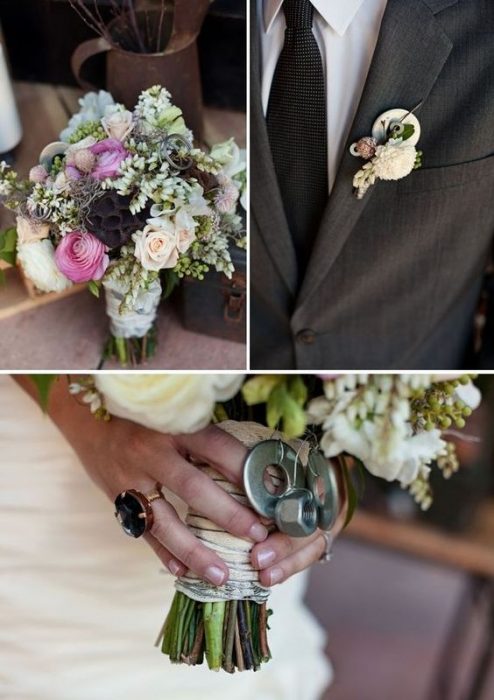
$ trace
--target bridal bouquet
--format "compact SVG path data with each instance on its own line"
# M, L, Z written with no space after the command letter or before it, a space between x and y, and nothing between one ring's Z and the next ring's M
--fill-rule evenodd
M0 201L17 214L17 226L0 236L0 251L7 248L11 259L13 250L25 274L40 292L60 292L75 283L85 283L97 297L104 287L111 334L104 356L116 356L122 365L138 363L152 355L156 343L155 324L160 299L169 295L181 278L191 276L202 280L210 268L231 277L234 270L229 250L230 243L245 244L242 219L237 210L239 201L244 201L246 182L244 155L232 139L213 147L210 152L193 146L193 135L184 122L180 109L173 105L166 89L156 86L142 92L132 113L114 101L109 92L91 93L80 100L81 111L72 117L60 140L45 147L27 180L21 180L5 162L0 163Z
M295 448L303 464L303 450L307 445L323 452L327 458L326 469L336 457L342 467L348 495L347 523L355 506L350 457L376 476L401 483L424 509L430 507L432 500L429 478L432 469L439 469L446 479L458 470L459 464L449 434L463 429L467 418L480 403L480 394L469 375L398 374L296 375L260 375L248 378L238 375L112 375L73 379L70 391L82 397L96 417L105 418L115 415L167 433L195 432L213 421L224 420L232 408L244 418L252 411L252 406L259 405L265 418L264 425L230 421L219 425L251 448L273 436L276 427L282 440ZM257 670L271 657L267 637L269 611L266 606L270 590L262 587L250 558L253 543L227 534L199 513L188 513L186 524L222 557L234 573L224 586L216 587L199 580L191 571L176 581L176 595L160 636L161 649L173 662L194 665L206 661L212 670ZM226 482L209 464L196 464L235 498L246 505L250 502L243 488ZM224 403L235 396L235 402Z

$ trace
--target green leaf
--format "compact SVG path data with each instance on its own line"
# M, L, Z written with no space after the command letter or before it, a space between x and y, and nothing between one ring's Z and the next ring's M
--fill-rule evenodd
M173 292L180 282L179 276L173 270L169 270L163 274L163 286L162 299L166 300L170 297Z
M279 426L279 423L283 415L285 403L288 395L285 383L278 385L274 388L269 396L267 403L267 423L269 428L275 428Z
M304 434L306 427L306 417L304 409L288 393L287 398L285 403L283 415L283 431L288 438L296 438L300 437Z
M14 227L0 233L0 259L1 259L11 265L15 265L16 261L17 230Z
M52 386L58 377L56 374L37 374L29 376L37 388L39 401L41 407L44 412L48 410L49 397Z
M0 269L0 286L6 285L5 284L6 279L5 276L4 271Z
M247 380L242 388L242 394L245 401L249 406L251 406L262 403L266 403L275 387L282 383L285 379L284 375L260 375Z
M267 404L267 422L269 427L274 428L279 427L280 422L283 433L289 438L293 438L300 437L305 432L306 424L305 411L299 404L290 394L287 387L287 382L286 381L276 386L270 394Z
M300 375L293 375L288 379L289 385L289 393L297 403L299 406L303 406L306 404L308 397L308 390L306 385L303 379Z
M410 124L404 124L404 130L402 136L403 141L407 140L413 136L415 132L415 128L414 125Z
M88 285L87 287L93 296L95 296L97 300L98 299L100 294L101 284L100 282L96 282L93 280L91 280Z

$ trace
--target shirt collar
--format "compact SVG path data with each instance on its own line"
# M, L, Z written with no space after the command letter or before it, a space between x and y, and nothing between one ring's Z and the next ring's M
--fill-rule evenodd
M311 0L313 5L326 22L341 36L345 34L352 21L363 3L364 0ZM264 0L264 23L266 34L270 31L276 18L281 9L284 0Z

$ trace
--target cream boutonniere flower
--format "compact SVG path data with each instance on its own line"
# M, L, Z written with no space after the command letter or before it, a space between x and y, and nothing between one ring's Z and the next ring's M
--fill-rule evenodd
M420 138L420 124L414 113L418 106L414 110L394 109L387 111L378 118L372 127L372 135L360 139L351 145L350 151L353 156L362 158L367 161L355 175L353 181L354 192L357 199L362 199L370 188L379 180L389 181L402 179L410 174L413 170L421 167L422 152L417 150L416 146Z

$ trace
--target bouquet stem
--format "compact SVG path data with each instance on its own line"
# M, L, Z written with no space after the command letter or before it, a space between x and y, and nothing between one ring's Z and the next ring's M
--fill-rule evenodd
M98 369L101 369L108 360L113 359L118 361L123 368L129 366L135 367L144 363L150 359L155 355L157 346L157 328L155 323L145 336L127 338L111 335L105 345L101 361Z
M189 665L201 665L205 658L210 669L216 671L223 670L229 673L246 670L259 670L261 664L267 662L271 657L267 639L268 619L269 612L266 607L266 603L259 604L253 601L243 600L233 600L203 603L194 600L181 592L176 592L172 605L157 642L164 654L168 655L172 663L183 663Z

